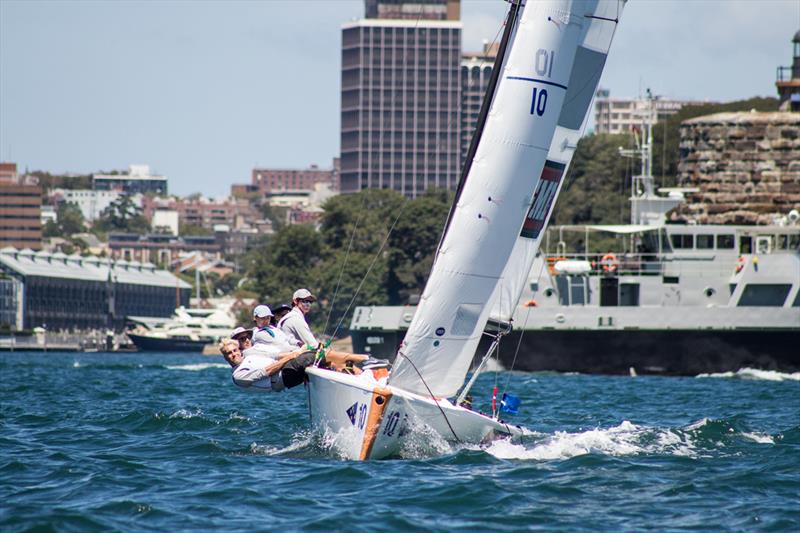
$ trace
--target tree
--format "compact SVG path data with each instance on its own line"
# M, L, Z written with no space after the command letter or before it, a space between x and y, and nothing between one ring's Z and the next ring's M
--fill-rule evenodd
M421 294L432 267L434 255L443 231L445 222L452 202L452 193L442 189L429 191L424 195L409 202L395 226L388 243L388 267L389 299L391 304L406 304L412 294Z
M149 223L146 218L142 215L142 209L134 203L130 195L123 194L110 204L101 214L94 226L94 229L104 232L117 231L121 231L133 233L144 233L148 232L150 228Z
M56 237L69 238L72 234L84 232L85 228L84 217L79 207L75 204L71 202L63 202L58 207L57 212L57 221L48 221L43 228L43 237Z

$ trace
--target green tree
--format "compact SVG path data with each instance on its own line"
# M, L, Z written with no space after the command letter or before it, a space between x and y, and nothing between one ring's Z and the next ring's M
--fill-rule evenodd
M442 189L429 191L424 195L410 201L395 226L388 243L388 271L389 299L391 304L404 304L408 302L411 295L420 294L423 290L432 266L434 255L440 239L453 197L452 193Z
M142 213L142 209L134 203L130 195L124 194L120 196L103 211L93 227L100 232L122 231L132 233L147 233L150 229L149 223Z
M54 222L49 220L43 227L43 237L56 237L69 238L72 234L84 232L85 228L84 217L79 207L75 204L71 202L64 202L59 205L56 214L58 219Z

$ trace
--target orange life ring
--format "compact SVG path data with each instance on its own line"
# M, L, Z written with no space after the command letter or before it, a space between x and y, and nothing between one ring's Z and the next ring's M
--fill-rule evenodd
M741 272L744 268L746 264L747 260L744 256L740 256L737 261L736 267L735 268L735 272L737 273Z
M603 271L611 273L616 271L618 267L618 261L615 255L609 252L604 255L601 259L600 263L602 266Z

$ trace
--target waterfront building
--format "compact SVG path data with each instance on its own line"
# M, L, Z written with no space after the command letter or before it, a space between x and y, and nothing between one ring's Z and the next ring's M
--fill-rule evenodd
M653 125L659 121L663 120L676 113L684 106L705 103L696 101L663 99L657 97L651 100L647 99L625 99L611 98L609 89L599 89L596 94L594 119L595 121L595 133L626 133L632 130L641 128L642 124Z
M342 28L341 125L341 192L351 193L370 188L391 188L413 198L432 187L454 189L458 181L461 149L460 120L461 88L460 72L461 50L461 27L458 1L436 0L401 1L396 0L367 0L366 18L344 24Z
M483 50L479 53L464 54L461 63L461 88L462 92L460 118L461 140L461 161L459 166L463 166L475 129L477 125L481 107L488 88L498 48L497 44L490 45L488 41L484 41Z
M798 112L800 109L800 29L795 34L792 41L793 47L793 59L791 67L780 66L777 68L776 87L780 98L782 110Z
M0 247L10 246L40 250L42 245L41 217L42 191L38 185L30 185L21 183L17 171L16 163L0 163Z
M16 330L42 327L51 330L80 330L110 328L118 331L123 329L126 316L170 317L177 306L188 305L191 287L167 271L158 269L151 263L116 261L94 257L85 257L7 247L0 250L0 303L4 304L0 312L0 327L5 326Z
M94 174L92 177L92 186L94 190L99 190L110 191L115 190L130 194L142 193L141 194L151 193L159 195L167 195L167 178L161 175L151 175L149 165L129 165L129 169L128 173L113 174Z

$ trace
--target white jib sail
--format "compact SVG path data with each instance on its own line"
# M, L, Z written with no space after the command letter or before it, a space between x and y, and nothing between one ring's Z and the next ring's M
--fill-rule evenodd
M390 385L420 394L446 397L454 395L463 383L488 315L493 292L502 274L532 203L562 109L577 48L589 19L585 15L594 12L597 2L564 0L540 2L529 1L523 7L511 39L495 94L477 151L414 318L402 344L390 380Z
M602 73L610 46L625 2L621 0L597 2L588 24L584 28L569 78L568 88L555 133L549 149L546 163L539 184L536 195L546 194L555 185L555 192L548 203L534 200L533 205L541 205L538 211L531 207L505 270L492 298L493 307L489 317L501 321L511 320L527 281L537 252L546 228L578 142L586 125L588 113Z

